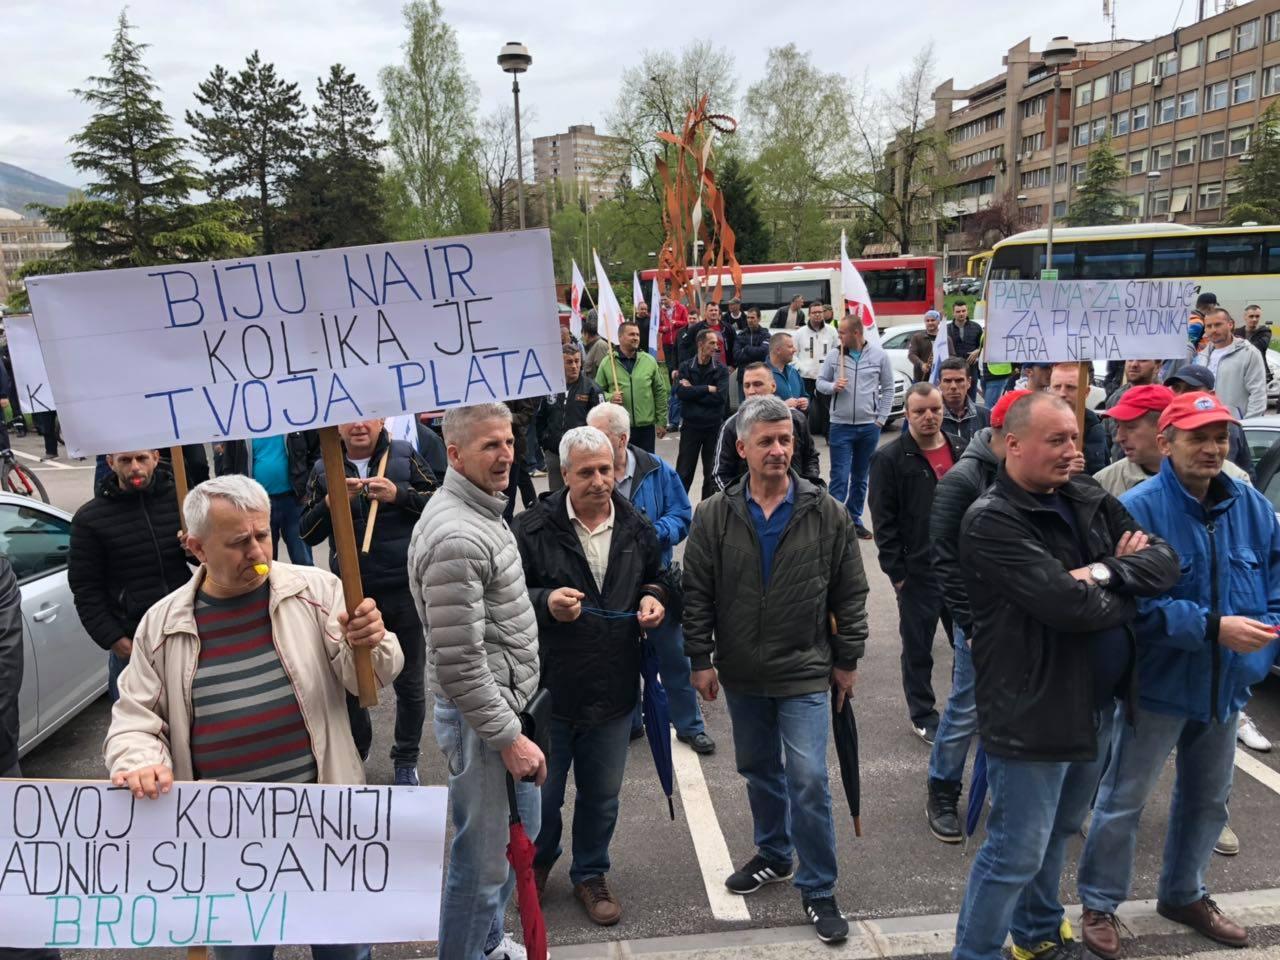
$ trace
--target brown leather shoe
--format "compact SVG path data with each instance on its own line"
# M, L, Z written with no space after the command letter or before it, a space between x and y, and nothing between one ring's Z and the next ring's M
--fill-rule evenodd
M609 889L603 875L589 878L574 886L575 897L581 901L590 919L599 926L612 926L619 922L622 914L621 907Z
M1085 908L1082 915L1082 938L1087 949L1103 960L1116 960L1120 955L1120 937L1119 924L1115 915Z
M1211 897L1206 895L1199 900L1184 906L1175 906L1162 902L1157 902L1157 911L1159 915L1174 922L1188 926L1210 939L1228 946L1242 948L1248 946L1248 933L1240 924L1223 914Z

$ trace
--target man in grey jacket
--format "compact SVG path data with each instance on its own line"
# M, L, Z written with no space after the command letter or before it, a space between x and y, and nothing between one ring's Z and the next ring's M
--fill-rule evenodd
M838 501L846 505L860 539L869 540L873 536L862 523L862 512L866 495L871 456L875 452L881 432L892 409L894 386L893 368L887 354L877 345L867 344L860 320L850 314L840 321L839 328L840 345L827 356L819 373L816 386L820 393L832 396L828 437L831 461L829 492Z
M1214 391L1222 402L1243 419L1265 415L1267 406L1266 383L1266 365L1260 353L1249 342L1234 337L1234 321L1227 310L1219 308L1209 312L1205 319L1205 334L1209 341L1209 347L1196 357L1194 364L1207 367L1214 375L1216 386Z
M502 519L506 490L515 456L511 411L501 402L449 409L442 424L451 469L416 525L408 553L410 589L427 632L429 685L435 695L434 722L436 739L447 760L454 835L440 917L439 954L440 960L500 960L524 955L503 932L502 922L513 884L505 853L508 831L507 775L515 779L518 811L531 838L538 836L541 809L539 789L547 774L546 759L537 745L523 734L519 714L536 691L539 683L538 633L515 538Z

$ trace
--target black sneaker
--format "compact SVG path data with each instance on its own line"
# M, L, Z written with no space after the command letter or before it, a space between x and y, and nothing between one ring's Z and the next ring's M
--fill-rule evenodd
M935 741L939 722L936 720L932 720L919 725L912 721L912 731L927 744L932 747Z
M834 897L825 897L821 898L807 898L802 901L806 915L813 924L818 938L825 943L839 943L847 939L849 926L837 907Z
M768 884L789 881L794 875L793 861L779 862L770 861L758 854L741 868L726 878L725 885L730 892L741 895L753 893Z
M855 530L857 538L861 540L873 540L873 533L863 525L859 523L855 523Z
M960 782L930 778L926 811L928 825L932 833L937 839L947 843L961 843L963 836L958 811L958 804L962 787Z

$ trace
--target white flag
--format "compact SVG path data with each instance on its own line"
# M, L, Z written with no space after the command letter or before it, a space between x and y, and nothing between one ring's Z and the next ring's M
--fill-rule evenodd
M571 261L572 266L571 281L570 307L571 311L570 324L571 333L576 337L580 338L582 333L582 300L585 290L585 282L575 261Z
M949 339L947 333L947 325L940 320L938 333L934 339L933 362L929 374L929 380L935 385L939 384L941 363L949 357Z
M618 329L625 317L605 273L601 262L597 254L593 252L594 263L598 288L596 302L598 317L598 334L611 344L618 344Z
M848 257L845 233L842 229L841 242L841 279L846 316L850 312L860 317L866 342L879 345L880 338L875 319L874 309L869 292L862 278Z
M417 416L411 413L387 418L384 424L390 440L402 440L411 444L416 451L418 449Z
M638 306L645 303L643 292L638 276L638 272L633 271L633 313ZM652 309L652 305L649 305Z
M658 277L658 273L656 270L652 282L649 306L650 314L649 340L648 351L656 356L659 348L660 334L660 319L661 301Z

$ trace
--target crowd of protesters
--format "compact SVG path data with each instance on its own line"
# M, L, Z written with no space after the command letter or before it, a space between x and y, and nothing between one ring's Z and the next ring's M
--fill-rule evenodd
M1211 855L1240 849L1227 818L1236 739L1270 748L1242 710L1275 659L1280 612L1280 523L1251 482L1254 467L1238 421L1266 409L1267 329L1249 305L1242 330L1216 301L1198 305L1185 357L1127 361L1102 410L1077 421L1078 364L1012 369L982 362L982 329L959 304L946 326L935 312L908 347L914 375L901 434L885 442L895 379L889 356L855 318L798 298L768 318L734 300L698 311L665 297L655 314L621 324L611 344L589 318L563 342L563 393L451 409L439 423L364 421L341 426L345 481L358 541L374 526L359 562L365 600L347 617L336 549L328 572L313 568L310 548L333 537L329 483L313 433L231 442L217 450L216 477L193 487L179 513L172 473L156 451L119 451L73 523L68 576L86 632L107 654L114 712L104 752L111 778L143 798L167 790L175 778L360 784L374 732L356 697L353 647L371 649L377 684L395 689L394 783L415 786L426 718L447 764L453 828L440 921L439 955L450 960L523 960L524 949L503 927L513 880L504 849L513 808L534 841L537 891L549 896L565 849L569 885L592 923L616 925L624 911L607 878L629 742L642 734L640 638L655 649L677 739L700 756L715 752L697 701L724 698L754 826L755 854L723 881L738 896L791 881L820 940L837 944L849 931L835 898L838 864L826 755L832 705L852 695L869 631L861 540L869 540L897 598L903 696L910 728L930 746L925 817L934 837L952 844L964 838L958 807L974 742L984 751L992 806L959 911L955 958L991 960L1011 936L1016 960L1069 957L1077 935L1058 898L1068 837L1088 830L1077 878L1082 942L1104 960L1122 953L1117 908L1129 895L1139 818L1170 753L1180 759L1158 893L1159 913L1222 944L1245 945L1247 931L1217 908L1204 881ZM931 681L939 622L954 654L950 697L939 705ZM550 733L539 745L524 721L548 703ZM364 960L369 946L325 947L331 960ZM656 440L679 434L674 465L656 455ZM561 816L573 771L573 823ZM825 477L815 436L827 437ZM219 946L221 960L250 955Z

